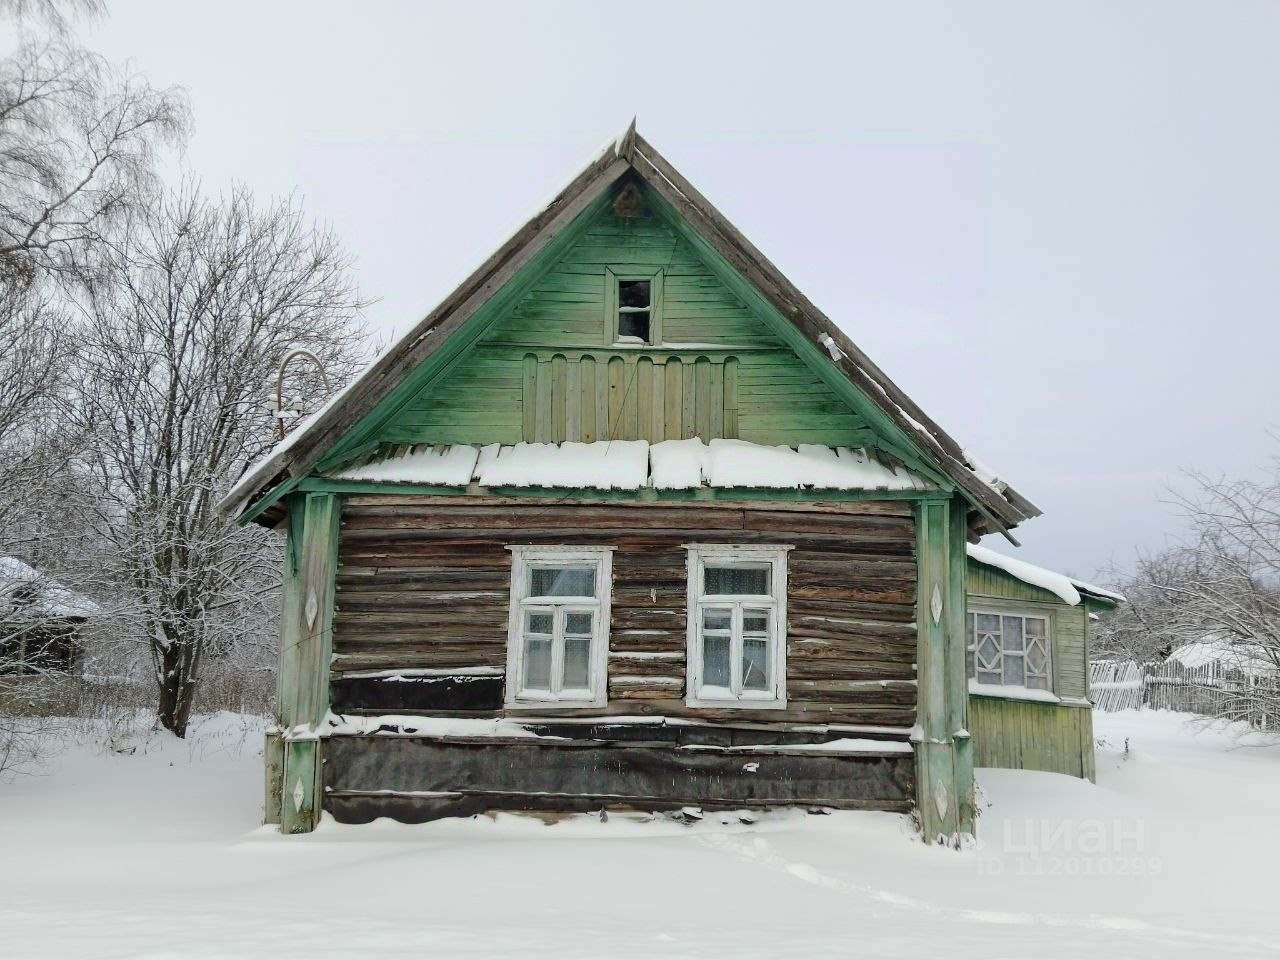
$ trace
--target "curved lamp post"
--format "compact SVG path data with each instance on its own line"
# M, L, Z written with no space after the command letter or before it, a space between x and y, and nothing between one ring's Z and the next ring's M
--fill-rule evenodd
M275 409L279 425L280 439L284 438L286 433L283 415L283 384L286 366L294 359L300 357L310 360L319 371L327 394L330 388L326 370L317 356L309 350L301 348L295 348L288 351L282 359L278 369L276 386Z

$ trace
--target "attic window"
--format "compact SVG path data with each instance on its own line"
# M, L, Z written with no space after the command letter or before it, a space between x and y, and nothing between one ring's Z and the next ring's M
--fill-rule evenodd
M619 280L617 292L618 312L618 338L633 337L647 343L650 342L651 321L652 285L651 280Z

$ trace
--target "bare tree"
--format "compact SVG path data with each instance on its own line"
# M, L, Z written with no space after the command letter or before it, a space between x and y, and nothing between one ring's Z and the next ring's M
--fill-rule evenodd
M39 23L55 32L64 33L69 30L71 20L77 17L98 17L104 12L103 0L0 0L0 17L8 17L20 23L25 21Z
M132 601L137 630L149 649L158 691L160 723L178 735L184 735L203 656L233 642L249 611L263 621L278 577L277 549L257 531L237 527L218 515L214 505L246 465L273 445L276 419L266 405L282 355L292 346L306 346L325 362L335 385L348 376L365 339L355 321L360 305L350 278L349 261L332 235L308 224L292 201L259 208L243 191L215 204L188 188L130 219L109 247L102 276L83 296L84 330L78 365L79 393L75 425L93 438L85 461L97 488L95 524L119 557L121 580ZM319 383L305 382L298 387L317 404L322 398Z
M1140 556L1133 577L1123 588L1130 602L1101 621L1096 649L1145 662L1166 658L1175 646L1192 641L1212 641L1234 665L1242 665L1258 679L1221 703L1229 716L1256 715L1280 716L1280 554L1280 458L1274 458L1260 479L1231 479L1191 473L1192 492L1175 497L1189 529L1182 542L1156 554Z
M0 285L29 283L40 270L58 273L84 269L113 223L138 206L154 187L154 151L158 144L182 142L188 122L186 99L176 90L154 90L143 78L116 70L102 58L79 47L64 36L56 34L50 38L24 42L11 57L0 60Z

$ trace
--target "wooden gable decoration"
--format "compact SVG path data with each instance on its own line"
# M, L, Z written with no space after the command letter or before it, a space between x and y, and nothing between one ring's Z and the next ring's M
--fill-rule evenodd
M967 499L973 531L1007 530L1040 512L1028 500L987 474L811 303L634 129L634 124L434 310L241 478L222 505L247 520L274 523L283 515L278 501L304 479L356 461L389 444L494 443L738 438L766 445L807 443L870 447ZM617 281L643 280L648 340L618 335Z

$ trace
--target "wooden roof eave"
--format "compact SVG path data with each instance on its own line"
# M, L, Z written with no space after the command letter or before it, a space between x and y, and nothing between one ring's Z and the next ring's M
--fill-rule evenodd
M906 441L938 464L989 526L1017 544L1008 529L1041 511L1010 487L1003 496L976 476L961 447L882 372L829 318L806 297L652 146L635 132L634 120L623 136L609 146L427 316L362 374L342 402L324 411L294 445L254 467L255 480L219 504L222 509L241 513L240 522L275 520L272 504L289 493L346 433L370 414L400 381L439 348L579 214L630 168L691 223L695 230L787 320L814 344L825 334L845 356L833 360L842 374L880 409Z
M265 515L271 503L288 494L347 432L376 407L378 401L406 375L438 349L482 305L582 211L630 167L611 145L411 330L362 373L343 403L332 407L306 428L309 437L255 466L259 479L247 493L232 494L219 503L219 509L238 513L240 522L249 522Z
M906 438L924 446L924 454L934 458L988 522L1017 545L1009 530L1019 522L1041 514L1037 506L1008 487L1005 498L975 476L960 445L932 420L817 307L787 279L785 275L676 170L638 133L626 158L637 171L674 208L693 223L722 256L770 301L776 309L816 344L825 333L845 356L835 361L842 373L880 407ZM911 420L925 428L917 430ZM878 393L887 401L880 403Z

